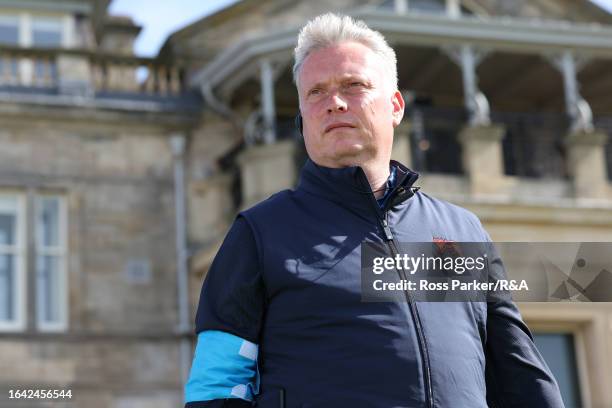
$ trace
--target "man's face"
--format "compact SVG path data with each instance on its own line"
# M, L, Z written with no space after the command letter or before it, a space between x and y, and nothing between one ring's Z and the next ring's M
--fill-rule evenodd
M298 87L301 114L303 118L303 132L307 151L311 159L319 165L336 168L367 163L383 163L387 166L391 153L394 127L399 124L403 115L404 103L400 92L391 88L391 81L378 56L366 46L355 42L346 42L312 52L304 61L299 74Z

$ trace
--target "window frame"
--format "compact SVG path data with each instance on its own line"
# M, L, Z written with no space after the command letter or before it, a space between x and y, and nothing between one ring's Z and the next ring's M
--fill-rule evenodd
M30 20L29 24L30 46L38 48L49 48L66 47L66 22L64 16L58 15L34 14L29 15ZM34 45L34 32L36 28L36 23L45 25L44 24L48 23L56 24L59 31L60 38L58 46L52 45Z
M35 326L38 331L43 332L59 332L66 331L69 326L69 304L68 299L69 295L67 266L68 262L68 226L66 198L63 194L43 193L35 194L32 204L34 208L33 231L34 236L33 261L35 265L34 272L33 283L36 293L38 293L38 271L37 264L39 256L57 256L59 259L58 271L59 275L59 318L57 322L44 322L38 312L38 303L41 300L36 296L36 304L31 306L36 310ZM57 247L43 247L39 241L39 235L40 227L38 223L38 218L41 202L43 198L54 198L58 200L58 234L59 234Z
M593 405L592 394L595 390L593 380L604 374L602 365L598 365L594 363L600 360L602 351L600 339L604 334L607 321L606 316L600 316L601 311L594 309L571 309L576 303L563 304L559 303L541 305L526 303L520 303L520 309L525 321L532 332L562 334L571 334L573 338L574 351L576 359L576 364L581 406L588 407ZM568 305L570 309L563 309Z
M34 25L37 20L54 20L60 25L60 44L57 46L36 46L42 49L48 48L52 49L57 48L73 48L76 43L75 33L76 29L76 16L68 13L38 12L26 12L16 9L8 9L0 11L0 17L5 16L18 19L18 41L15 47L30 48L34 47L33 41L34 33ZM33 58L17 58L17 76L16 81L19 85L28 86L36 86L46 82L38 76L36 70L36 60Z
M16 239L12 249L9 249L10 246L0 246L0 253L13 253L15 257L16 284L17 290L15 304L15 319L11 321L0 321L0 332L12 332L25 330L27 317L26 314L27 296L26 277L28 268L27 247L27 241L26 237L27 233L26 202L25 194L17 192L1 191L0 198L14 198L17 202L17 206L15 214L16 218Z
M581 371L585 371L580 365L580 358L578 355L578 351L582 343L583 339L579 340L580 332L566 328L555 329L550 327L544 330L533 330L533 335L550 335L571 336L572 340L571 345L574 353L576 370L576 376L578 388L578 396L580 407L589 406L584 404L585 398L583 388L585 385L583 380L581 377ZM570 402L563 401L568 404Z
M7 9L0 11L0 19L5 18L17 19L18 35L18 40L16 46L21 47L33 47L33 31L36 20L54 20L60 25L60 42L59 47L66 48L70 48L75 42L74 34L76 21L74 15L65 13L39 12L24 11L16 9Z

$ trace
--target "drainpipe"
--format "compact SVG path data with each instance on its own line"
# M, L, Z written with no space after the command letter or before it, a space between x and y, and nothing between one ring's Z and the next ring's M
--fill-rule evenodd
M177 274L178 331L180 338L180 357L179 355L181 385L183 386L183 391L188 378L190 368L192 351L189 337L191 329L189 307L188 278L187 255L186 224L185 184L184 167L184 161L186 140L183 134L177 133L170 136L170 145L172 150L174 161L174 177L175 211L176 248L177 260L176 268Z

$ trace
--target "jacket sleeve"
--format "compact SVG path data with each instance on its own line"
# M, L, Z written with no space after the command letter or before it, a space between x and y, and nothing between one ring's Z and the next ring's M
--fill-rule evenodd
M234 408L249 407L258 391L259 383L259 374L257 366L258 342L264 311L265 295L257 247L252 230L244 218L239 216L231 227L211 265L202 287L196 317L196 332L198 339L189 379L185 388L185 408Z
M186 403L185 408L251 408L253 403L239 399L233 398L231 399L218 399L209 401L191 402Z
M495 300L487 302L487 329L485 350L486 362L487 402L491 408L508 408L512 407L529 408L563 408L564 406L558 385L550 370L535 345L530 331L524 322L516 305L509 296L496 296ZM489 273L493 279L505 279L506 275L502 261L486 233L489 244Z

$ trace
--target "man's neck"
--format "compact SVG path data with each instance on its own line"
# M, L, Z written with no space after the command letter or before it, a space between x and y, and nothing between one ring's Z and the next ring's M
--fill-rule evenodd
M390 174L389 165L390 164L386 163L382 165L369 165L365 164L361 166L364 171L376 199L381 198L385 193L385 189L387 180Z

